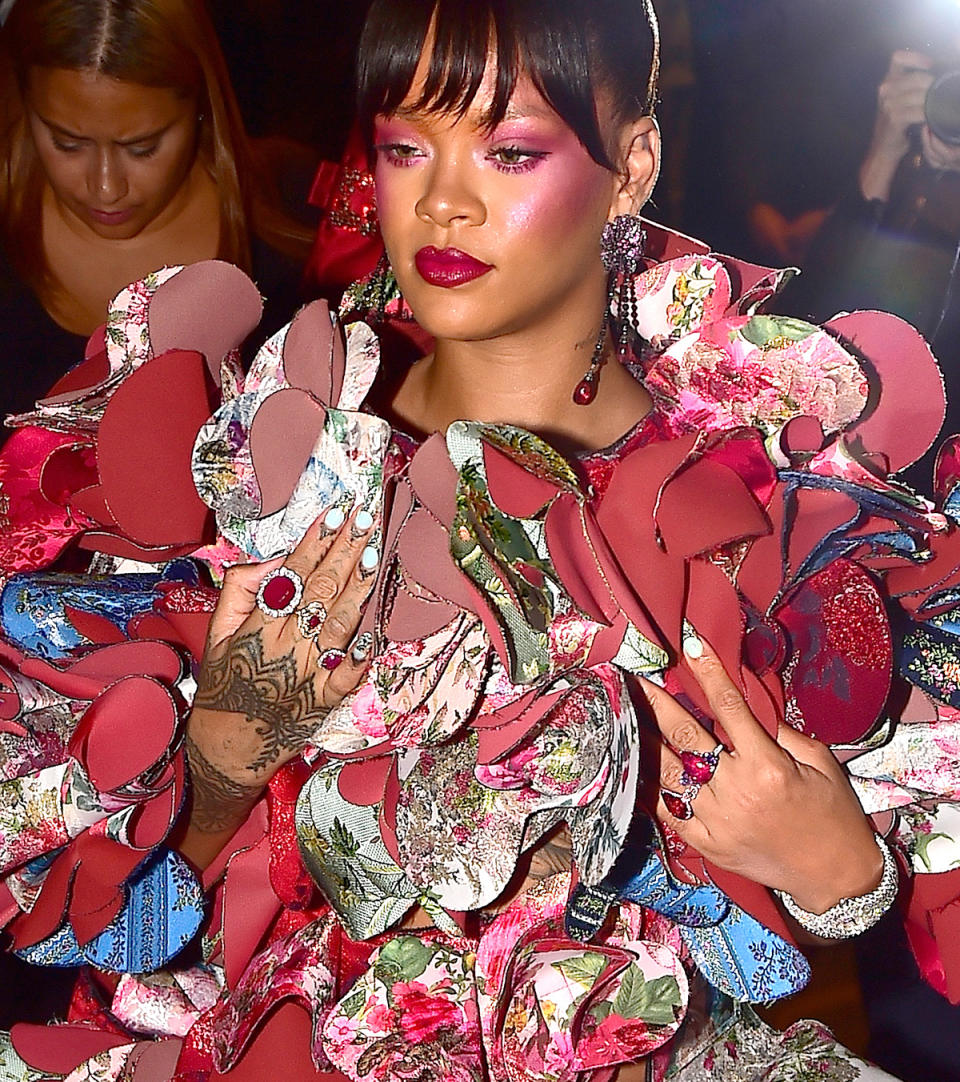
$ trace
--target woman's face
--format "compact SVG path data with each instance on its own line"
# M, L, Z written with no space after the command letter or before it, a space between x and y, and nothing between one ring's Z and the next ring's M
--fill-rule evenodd
M184 186L196 156L198 125L196 101L167 88L158 88L117 80L92 71L37 67L30 70L26 97L27 115L33 139L50 188L61 208L101 238L130 239L149 227L163 221Z
M438 339L466 341L490 340L539 327L561 312L583 311L584 335L595 334L602 315L605 278L600 259L599 238L621 188L620 178L595 162L566 123L550 108L528 77L520 78L505 118L492 132L483 129L482 119L494 92L494 67L488 63L486 78L464 116L417 112L402 105L395 115L378 118L375 129L377 202L383 236L399 285L420 324ZM407 101L415 101L423 84L420 70Z

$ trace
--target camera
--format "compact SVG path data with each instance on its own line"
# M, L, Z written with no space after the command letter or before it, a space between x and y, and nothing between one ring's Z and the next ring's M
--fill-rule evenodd
M960 68L944 72L938 76L930 87L926 96L924 108L926 124L932 134L950 146L960 147Z

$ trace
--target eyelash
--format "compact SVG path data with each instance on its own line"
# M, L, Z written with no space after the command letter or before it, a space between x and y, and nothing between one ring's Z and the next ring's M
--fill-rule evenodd
M493 161L495 168L503 172L513 174L524 173L536 168L538 164L548 156L548 152L529 150L517 145L508 145L492 149L488 154L488 158ZM525 160L517 162L507 162L497 158L497 155L518 155Z
M159 144L154 144L145 148L138 148L130 146L126 148L130 156L138 160L145 160L154 156L157 152L159 148ZM62 153L72 154L81 150L81 145L73 143L64 143L54 139L52 144L56 150Z
M515 145L507 145L494 148L488 152L487 157L498 171L510 174L524 173L533 169L548 156L548 152L531 150ZM378 145L375 149L378 153L382 153L389 163L397 167L408 167L419 159L420 153L416 146L400 143ZM512 162L504 161L501 155L518 155L525 160ZM412 152L407 155L401 152Z
M396 167L407 167L414 163L418 149L410 144L398 143L378 144L374 149L378 154L382 154L390 164ZM408 156L401 155L403 151L414 152Z

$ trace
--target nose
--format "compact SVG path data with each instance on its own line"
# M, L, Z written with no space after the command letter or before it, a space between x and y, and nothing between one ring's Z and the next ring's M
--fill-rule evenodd
M129 190L125 170L117 155L113 152L112 148L98 148L92 158L88 178L88 187L91 200L103 209L108 208L123 199Z
M423 221L446 228L457 223L472 225L482 224L486 217L486 208L482 198L470 180L469 164L454 160L437 160L425 174L425 187L416 204L416 215Z

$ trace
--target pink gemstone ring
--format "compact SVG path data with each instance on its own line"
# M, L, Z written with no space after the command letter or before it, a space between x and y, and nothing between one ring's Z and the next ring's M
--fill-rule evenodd
M303 638L315 639L320 632L328 615L325 605L318 601L312 601L298 609L296 616L298 630Z
M327 671L332 671L338 667L344 659L346 655L345 651L335 648L331 648L321 652L318 658L318 666Z
M721 756L727 749L721 744L717 743L714 748L706 752L686 750L680 753L680 758L683 768L681 780L684 785L694 784L701 786L708 783L713 777L717 769Z
M671 816L680 821L686 821L693 817L694 813L692 803L698 794L701 786L695 783L686 786L683 791L679 793L662 787L660 793L664 803Z
M294 611L302 598L304 585L300 576L288 567L281 566L268 574L260 584L256 597L256 605L264 615L271 618L277 618L289 615Z

